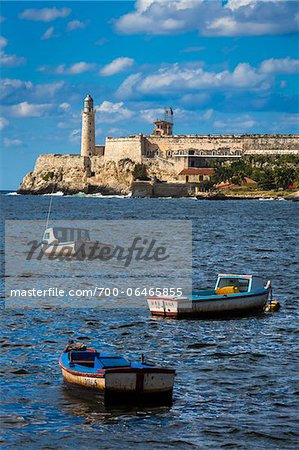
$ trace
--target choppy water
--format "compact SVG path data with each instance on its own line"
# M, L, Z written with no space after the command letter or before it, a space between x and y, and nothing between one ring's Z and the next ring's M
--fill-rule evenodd
M259 273L272 280L275 298L281 302L282 307L279 312L262 316L230 320L197 321L153 320L146 310L95 311L91 310L3 310L0 341L2 361L0 370L1 396L1 424L0 439L4 447L49 449L86 448L187 448L294 449L298 447L298 353L296 345L298 336L298 292L296 252L296 229L298 217L298 204L288 202L230 201L220 202L197 201L189 199L117 199L58 197L53 201L53 219L163 219L176 218L193 220L193 241L194 286L206 288L214 284L216 274L223 271ZM142 351L150 360L176 367L177 373L172 407L108 407L74 398L63 389L57 358L69 338L79 339L99 347L109 347L138 360ZM9 219L44 219L47 213L49 197L1 196L1 202L5 217Z

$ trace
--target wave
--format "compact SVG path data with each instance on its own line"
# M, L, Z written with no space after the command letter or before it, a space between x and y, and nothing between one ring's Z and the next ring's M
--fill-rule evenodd
M4 194L4 195L11 196L15 196L22 195L14 191L13 192L9 192Z
M88 194L83 193L85 192L80 192L75 194L69 195L65 195L66 197L70 197L89 198L104 198L102 199L111 198L130 198L131 196L131 194L125 195L104 195L100 193Z
M62 196L65 194L61 191L58 191L54 193L48 193L42 195L44 196Z

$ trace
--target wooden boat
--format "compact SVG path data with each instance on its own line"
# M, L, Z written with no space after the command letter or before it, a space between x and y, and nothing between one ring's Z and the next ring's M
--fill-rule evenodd
M84 346L79 350L75 347L67 348L61 356L59 362L61 369L63 378L67 385L79 389L84 389L95 394L103 394L105 399L130 400L138 400L143 399L171 401L175 374L175 369L151 365L144 362L132 362L118 355L105 354L97 351L92 348L87 348Z
M43 234L42 247L43 252L46 256L59 257L76 257L80 259L91 257L95 259L99 257L103 259L108 256L113 247L109 244L101 243L97 241L93 241L90 239L89 230L85 229L61 227L48 227Z
M271 285L269 280L265 286L261 277L253 275L220 274L219 273L214 290L208 290L195 292L190 296L186 297L165 297L155 296L147 297L147 302L152 315L166 316L179 318L180 317L196 316L201 317L230 316L255 313L264 311L271 291Z

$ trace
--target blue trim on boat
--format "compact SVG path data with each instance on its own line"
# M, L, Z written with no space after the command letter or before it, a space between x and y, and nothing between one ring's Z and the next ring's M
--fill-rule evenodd
M118 355L104 354L95 354L94 363L94 367L88 367L87 365L83 365L74 361L70 361L69 356L69 352L61 354L61 362L64 367L69 370L83 373L92 374L98 374L97 370L102 370L120 368L146 369L150 369L157 366L145 364L141 362L131 362ZM84 353L84 351L81 352Z
M243 292L232 294L222 295L218 295L213 291L200 291L197 295L196 293L192 293L192 300L193 302L204 301L215 301L233 299L239 299L245 297L259 296L268 294L268 290L266 289L262 289L264 290L260 290L251 292Z

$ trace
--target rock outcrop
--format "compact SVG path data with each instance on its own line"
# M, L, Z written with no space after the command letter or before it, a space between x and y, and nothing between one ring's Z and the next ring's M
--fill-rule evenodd
M40 155L37 160L33 172L28 173L24 178L18 190L22 194L38 194L53 193L61 191L65 194L73 194L81 192L86 193L119 194L128 194L133 180L133 174L135 163L131 160L127 158L117 162L113 161L104 162L104 158L96 156L84 157L77 155L53 155ZM152 178L166 180L164 181L176 180L176 174L172 165L166 164L162 161L154 160L149 160L146 164L148 176Z

